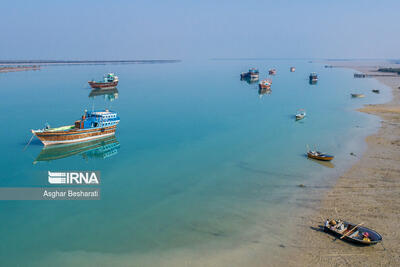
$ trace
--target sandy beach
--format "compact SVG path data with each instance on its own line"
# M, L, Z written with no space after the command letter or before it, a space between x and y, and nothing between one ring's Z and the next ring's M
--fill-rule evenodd
M400 258L400 143L400 76L386 75L374 77L384 84L392 88L393 99L386 104L372 105L367 105L358 111L381 117L381 127L377 133L366 138L368 148L357 163L338 179L336 185L324 195L321 205L311 217L306 216L302 218L303 222L299 229L302 238L291 252L295 256L290 259L291 265L298 266L400 266ZM383 242L374 246L366 247L360 247L347 243L321 231L322 219L333 218L346 220L355 223L364 223L365 226L375 230L383 236ZM370 75L381 74L376 72L377 66L392 67L393 64L382 62L373 64L350 62L335 62L336 66L347 67Z

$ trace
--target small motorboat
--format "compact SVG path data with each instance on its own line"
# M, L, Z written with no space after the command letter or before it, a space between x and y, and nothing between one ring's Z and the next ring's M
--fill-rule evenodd
M269 75L276 75L276 69L272 68L274 69L269 69Z
M299 109L296 114L295 117L297 122L297 120L299 120L304 119L306 115L306 111L303 109Z
M353 98L363 98L366 96L363 94L352 93L351 96Z
M259 82L259 89L265 89L270 90L272 82L272 81L268 79L265 79Z
M361 227L362 223L358 224L352 224L345 221L335 220L326 220L324 227L324 231L347 241L359 244L360 245L374 245L382 241L382 236L375 231L362 226Z
M380 93L380 90L376 89L373 89L372 92L378 94Z
M308 150L307 154L308 158L316 159L318 160L325 161L329 161L333 160L334 156L330 155L314 150Z
M290 70L290 72L295 72L295 67L291 67Z

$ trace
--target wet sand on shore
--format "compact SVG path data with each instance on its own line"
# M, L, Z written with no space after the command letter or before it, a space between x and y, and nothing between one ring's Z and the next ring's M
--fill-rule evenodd
M294 266L400 266L400 88L400 76L391 75L374 77L384 84L392 88L393 99L388 103L375 105L368 105L358 110L364 112L381 117L381 127L377 133L366 138L367 149L358 162L351 167L347 172L338 179L336 185L324 195L320 208L310 217L304 215L302 224L298 228L300 241L290 251L291 257L289 263ZM383 242L374 246L360 247L343 241L321 231L321 227L325 218L341 219L355 223L363 222L366 227L376 230L383 236ZM337 65L348 67L367 74L376 74L377 65L358 64L354 62L338 62ZM376 63L381 66L391 67L391 63Z

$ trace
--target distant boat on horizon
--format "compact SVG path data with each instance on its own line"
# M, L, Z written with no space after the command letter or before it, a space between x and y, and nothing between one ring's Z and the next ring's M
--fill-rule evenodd
M276 75L276 69L273 68L269 70L269 75Z
M314 84L315 83L318 81L318 77L317 73L313 72L311 74L310 72L309 79L310 83Z
M240 76L241 76L241 80L245 80L249 79L253 81L257 81L259 78L259 70L255 68L250 68L248 72L242 72Z

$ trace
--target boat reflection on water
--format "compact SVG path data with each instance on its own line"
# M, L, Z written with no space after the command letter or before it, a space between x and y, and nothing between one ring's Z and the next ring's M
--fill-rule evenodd
M96 89L92 89L89 95L89 98L94 98L98 96L104 96L105 99L111 101L115 101L113 100L118 99L118 89L115 87L111 87L113 88Z
M261 99L264 95L268 94L271 94L272 90L267 88L259 88L258 93L258 94Z
M249 84L253 84L259 81L259 80L258 78L242 77L240 79L241 81L245 81Z
M108 158L117 154L119 149L120 145L115 136L111 136L103 139L87 142L74 144L62 145L56 145L44 147L33 163L34 165L38 162L45 161L50 161L65 158L76 155L82 155L83 159L93 158L96 159L103 159Z
M311 161L319 164L325 167L330 168L334 168L335 166L332 162L328 161L322 161L310 158L308 158L308 160L312 160Z

